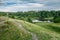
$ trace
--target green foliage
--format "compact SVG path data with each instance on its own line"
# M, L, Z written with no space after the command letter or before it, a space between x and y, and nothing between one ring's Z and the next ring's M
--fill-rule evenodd
M30 19L28 16L27 21L32 23L31 17Z
M6 13L4 12L0 12L0 16L6 16Z
M58 15L59 16L60 15L60 11L54 11L52 10L52 11L28 11L28 12L8 12L8 15L10 18L21 19L21 20L25 20L26 21L28 19L29 20L29 18L30 18L30 21L31 19L40 19L41 16L41 19L50 18L52 17L52 19L49 19L49 20L53 20L53 17L57 16ZM7 12L0 12L0 16L7 16L6 14ZM28 18L28 17L30 17ZM48 20L48 19L47 19Z
M54 17L54 23L60 23L60 17L58 16L59 17Z

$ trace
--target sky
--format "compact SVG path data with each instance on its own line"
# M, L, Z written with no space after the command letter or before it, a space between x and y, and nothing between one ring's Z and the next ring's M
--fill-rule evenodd
M47 10L60 10L60 0L0 0L0 11L7 12L11 12L24 11L34 11Z

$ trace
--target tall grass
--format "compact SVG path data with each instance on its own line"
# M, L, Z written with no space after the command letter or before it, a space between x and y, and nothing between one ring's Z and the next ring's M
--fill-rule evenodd
M53 28L53 27L50 28L47 28L50 27L50 25L52 26L52 25L59 26L56 24L56 25L54 23L46 23L46 24L42 23L42 25L39 24L39 25L36 23L36 24L32 24L32 23L25 22L20 20L21 23L22 23L22 25L24 26L24 28L33 33L35 33L37 36L39 40L60 40L60 34L57 32L56 31L59 31L60 29L55 28L55 27ZM46 28L45 25L51 24L48 26Z
M16 24L14 26L14 23L7 21L9 22L5 22L3 26L2 24L0 27L0 40L32 40L31 37L31 35L29 33L25 33L24 31L17 28L17 26L15 26Z

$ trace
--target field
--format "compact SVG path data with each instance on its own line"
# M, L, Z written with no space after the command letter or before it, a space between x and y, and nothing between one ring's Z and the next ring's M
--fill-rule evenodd
M11 18L7 19L5 18L3 21L0 21L4 23L0 23L1 25L0 25L0 40L60 40L60 23L47 23L47 22L40 22L40 23L30 23L22 20L18 20L18 19L11 19ZM2 18L3 19L3 17ZM3 21L4 21L4 22Z
M60 25L59 24L51 23L37 23L33 24L26 22L24 22L22 23L27 30L31 31L31 32L36 34L38 38L38 40L60 40ZM21 20L21 22L22 22L22 21Z
M14 22L4 19L4 20L0 22L0 40L31 40L31 35L23 30L19 29ZM3 17L2 18L3 20ZM4 22L3 23L3 21L4 21Z

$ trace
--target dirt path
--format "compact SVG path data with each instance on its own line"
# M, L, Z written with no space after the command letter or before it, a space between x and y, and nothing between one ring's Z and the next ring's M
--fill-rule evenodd
M25 29L22 25L18 20L14 20L15 24L17 24L17 25L20 29L25 31L26 32L31 34L32 36L32 40L38 40L37 36L35 36L37 35Z

